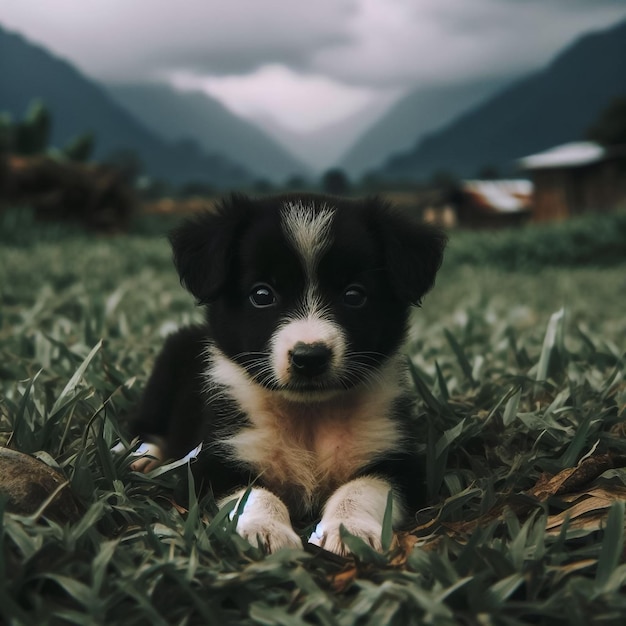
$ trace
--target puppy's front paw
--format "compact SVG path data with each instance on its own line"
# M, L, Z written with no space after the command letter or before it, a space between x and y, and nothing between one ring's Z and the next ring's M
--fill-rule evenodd
M257 546L271 553L279 550L282 548L287 548L302 549L302 541L289 524L286 524L275 521L246 518L242 516L238 521L236 529L238 534L255 546Z
M132 455L138 458L130 464L130 468L134 471L145 473L147 473L161 465L164 460L164 454L161 446L155 443L142 443Z
M342 540L340 529L342 525L352 535L361 539L378 551L382 551L382 527L387 508L391 486L386 480L373 476L362 476L343 485L334 492L325 505L322 518L309 541L313 544L340 555L347 555L350 551ZM401 507L396 499L392 499L392 518L393 526L401 519Z
M247 494L247 499L237 520L236 532L254 545L263 548L269 552L275 552L282 548L302 548L302 541L292 528L288 509L278 496L263 488L252 488L249 493L245 489L238 492L234 497L226 498L220 503L220 507L236 498L238 510L241 506L242 500ZM231 512L231 519L235 513L236 509Z
M382 534L382 525L368 515L367 517L360 518L355 517L348 519L332 518L324 519L319 523L309 539L309 543L313 544L339 555L344 556L350 554L350 550L343 542L340 529L342 524L350 534L362 539L376 550L382 552L381 536Z

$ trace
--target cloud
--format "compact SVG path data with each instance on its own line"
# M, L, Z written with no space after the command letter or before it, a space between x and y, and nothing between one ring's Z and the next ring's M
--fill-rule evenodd
M347 40L321 49L317 52L311 65L316 71L331 74L335 79L357 84L388 86L441 83L463 79L503 75L513 75L533 69L545 63L559 50L579 34L591 29L604 27L626 16L626 7L612 0L597 3L563 0L531 0L527 2L508 0L420 0L360 0L359 9L349 22Z
M348 36L344 25L357 8L358 0L317 0L311 3L293 2L289 0L159 0L59 0L43 3L38 0L22 0L15 2L0 0L3 6L0 21L49 47L54 51L69 58L90 74L105 80L133 80L154 76L165 71L183 68L213 74L244 74L270 63L279 63L296 68L307 66L310 58L319 49L344 42Z
M72 61L86 73L98 79L113 82L163 80L203 90L216 97L234 111L253 118L275 118L295 130L311 130L371 106L380 106L412 88L495 77L513 77L543 65L560 49L581 33L606 26L626 16L625 0L317 0L308 3L286 0L57 0L53 2L0 0L2 22Z
M331 80L362 88L403 87L413 83L446 82L462 78L526 71L542 63L580 32L607 25L626 15L623 0L316 0L308 3L285 0L131 0L59 0L43 3L38 0L2 1L2 23L23 32L78 64L84 71L100 79L115 81L147 79L182 70L208 76L251 75L264 66L282 65L304 75L326 76Z
M167 80L179 89L203 91L219 99L235 112L246 117L258 119L279 119L282 125L294 131L305 132L337 121L373 104L389 102L397 95L392 91L347 85L322 75L300 74L282 65L270 64L262 67L249 74L241 76L207 76L186 71L171 72Z

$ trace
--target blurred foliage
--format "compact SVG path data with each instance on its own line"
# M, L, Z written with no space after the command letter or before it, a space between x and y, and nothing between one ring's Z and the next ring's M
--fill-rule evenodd
M305 191L311 188L311 184L304 176L298 175L292 175L285 180L284 189L287 191Z
M461 180L453 171L447 170L441 170L434 172L430 178L429 186L441 190L444 192L448 193L456 191L461 186Z
M587 215L556 224L530 224L522 228L485 231L454 230L449 233L450 237L444 262L444 266L455 267L461 265L486 266L508 271L524 271L533 272L547 267L608 266L626 262L626 211L617 211L611 213ZM67 231L65 225L38 224L34 221L32 212L25 206L0 213L0 243L23 245L40 241L58 241L63 239ZM137 212L129 228L132 233L142 235L165 235L182 218L175 213L160 215L143 215Z
M522 228L477 232L468 231L453 235L446 256L446 264L466 264L495 267L506 270L536 271L549 266L604 266L624 262L626 258L626 211L616 211L609 213L592 213L557 224L530 224Z
M275 191L275 186L273 182L266 178L262 178L257 180L253 182L252 190L254 193L261 194L267 194L271 193Z
M497 180L503 178L502 174L499 168L495 165L487 164L478 169L476 174L476 178L484 180Z
M0 113L0 153L10 153L22 156L34 156L49 153L58 158L62 158L77 162L87 162L93 153L95 142L94 133L88 132L80 135L69 141L67 145L59 150L55 150L49 145L53 121L51 114L42 100L34 100L29 107L24 117L21 121L14 122L8 114Z
M42 153L46 151L48 147L52 123L50 114L43 102L37 100L32 103L23 121L17 123L14 133L13 151L17 154L25 156L30 156Z
M129 149L119 149L108 155L103 161L104 164L111 166L119 172L125 182L130 185L134 185L139 180L141 175L144 170L144 165L139 154L135 150Z
M10 152L13 145L14 126L10 115L4 113L0 113L0 155Z
M227 510L218 514L210 497L180 506L178 496L188 477L187 464L173 463L144 476L130 471L128 455L113 456L109 448L119 439L126 440L126 421L167 332L202 318L191 297L180 287L163 233L175 218L136 223L133 235L103 237L28 221L28 211L13 211L0 216L0 442L33 454L62 471L80 502L81 519L62 525L35 515L23 516L0 509L0 622L10 624L53 623L337 625L341 626L443 624L621 624L626 610L626 568L623 551L625 469L616 464L585 478L575 489L539 489L548 476L585 469L591 461L626 455L625 319L623 313L625 260L611 267L542 267L542 272L512 272L512 264L491 262L505 252L499 236L529 253L526 230L516 233L452 233L449 257L423 307L415 311L408 349L430 501L416 516L412 533L400 535L384 555L354 541L355 559L339 560L315 552L287 551L266 557L235 534ZM576 243L574 225L551 226L551 236ZM624 218L598 215L590 232L604 242L600 221ZM533 236L546 237L547 226Z
M350 182L348 176L342 169L337 168L333 168L326 171L323 175L321 181L321 190L326 193L333 195L346 195L350 190Z
M600 144L605 146L626 145L626 97L620 97L613 100L587 132L587 138Z
M92 156L95 144L95 138L92 132L87 132L76 137L69 142L61 151L64 157L70 160L83 163L88 161Z
M208 183L200 182L189 182L181 187L177 195L182 198L199 197L210 197L216 194L216 191L214 187ZM155 196L157 197L166 195L166 194L162 193Z

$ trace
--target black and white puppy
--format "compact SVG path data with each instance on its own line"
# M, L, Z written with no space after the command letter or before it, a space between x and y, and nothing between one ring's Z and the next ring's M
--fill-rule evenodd
M420 504L423 478L419 469L404 362L400 350L406 333L410 308L432 287L445 247L445 235L396 211L379 199L350 200L310 194L253 199L235 194L213 210L186 221L170 236L175 264L183 284L207 310L207 325L185 328L168 338L145 389L133 433L147 443L148 454L135 462L134 469L146 471L167 458L180 458L203 441L203 451L194 467L196 479L211 488L220 505L243 496L248 486L253 485L236 524L240 535L271 550L303 545L291 521L321 519L309 541L337 553L345 553L340 526L378 548L388 495L391 490L395 525Z

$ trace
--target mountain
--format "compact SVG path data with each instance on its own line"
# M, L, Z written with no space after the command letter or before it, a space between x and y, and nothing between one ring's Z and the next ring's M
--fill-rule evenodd
M351 145L378 120L389 107L389 102L381 102L373 105L369 105L348 116L337 121L309 131L300 131L287 128L276 119L268 115L260 115L255 118L255 122L284 146L288 147L299 157L315 169L317 173L327 169L339 160L347 148Z
M496 92L503 84L503 78L426 88L418 88L401 98L346 151L338 161L338 166L344 169L352 176L358 176L375 167L379 167L389 154L411 148L419 137L443 127L461 113Z
M53 123L51 141L52 145L61 146L79 134L90 131L95 135L95 158L102 158L127 150L135 151L141 160L147 174L179 184L189 181L203 181L221 187L234 187L250 181L251 176L244 167L218 154L206 154L191 142L169 143L158 137L112 99L100 85L84 76L69 63L54 56L43 48L29 42L19 35L0 28L0 110L10 113L14 119L21 119L33 99L40 98L51 111Z
M136 84L108 84L107 89L114 99L156 134L167 140L193 139L206 151L219 153L239 162L256 174L283 182L289 175L306 173L307 167L257 127L232 113L216 100L199 91L179 91L164 85L152 83Z
M544 69L515 82L486 101L463 114L443 129L423 139L410 151L391 157L377 173L381 178L416 180L423 179L438 171L447 170L464 177L475 176L482 166L494 166L507 174L515 172L515 159L567 142L583 138L586 131L613 98L626 94L626 21L606 30L586 35L564 50Z

